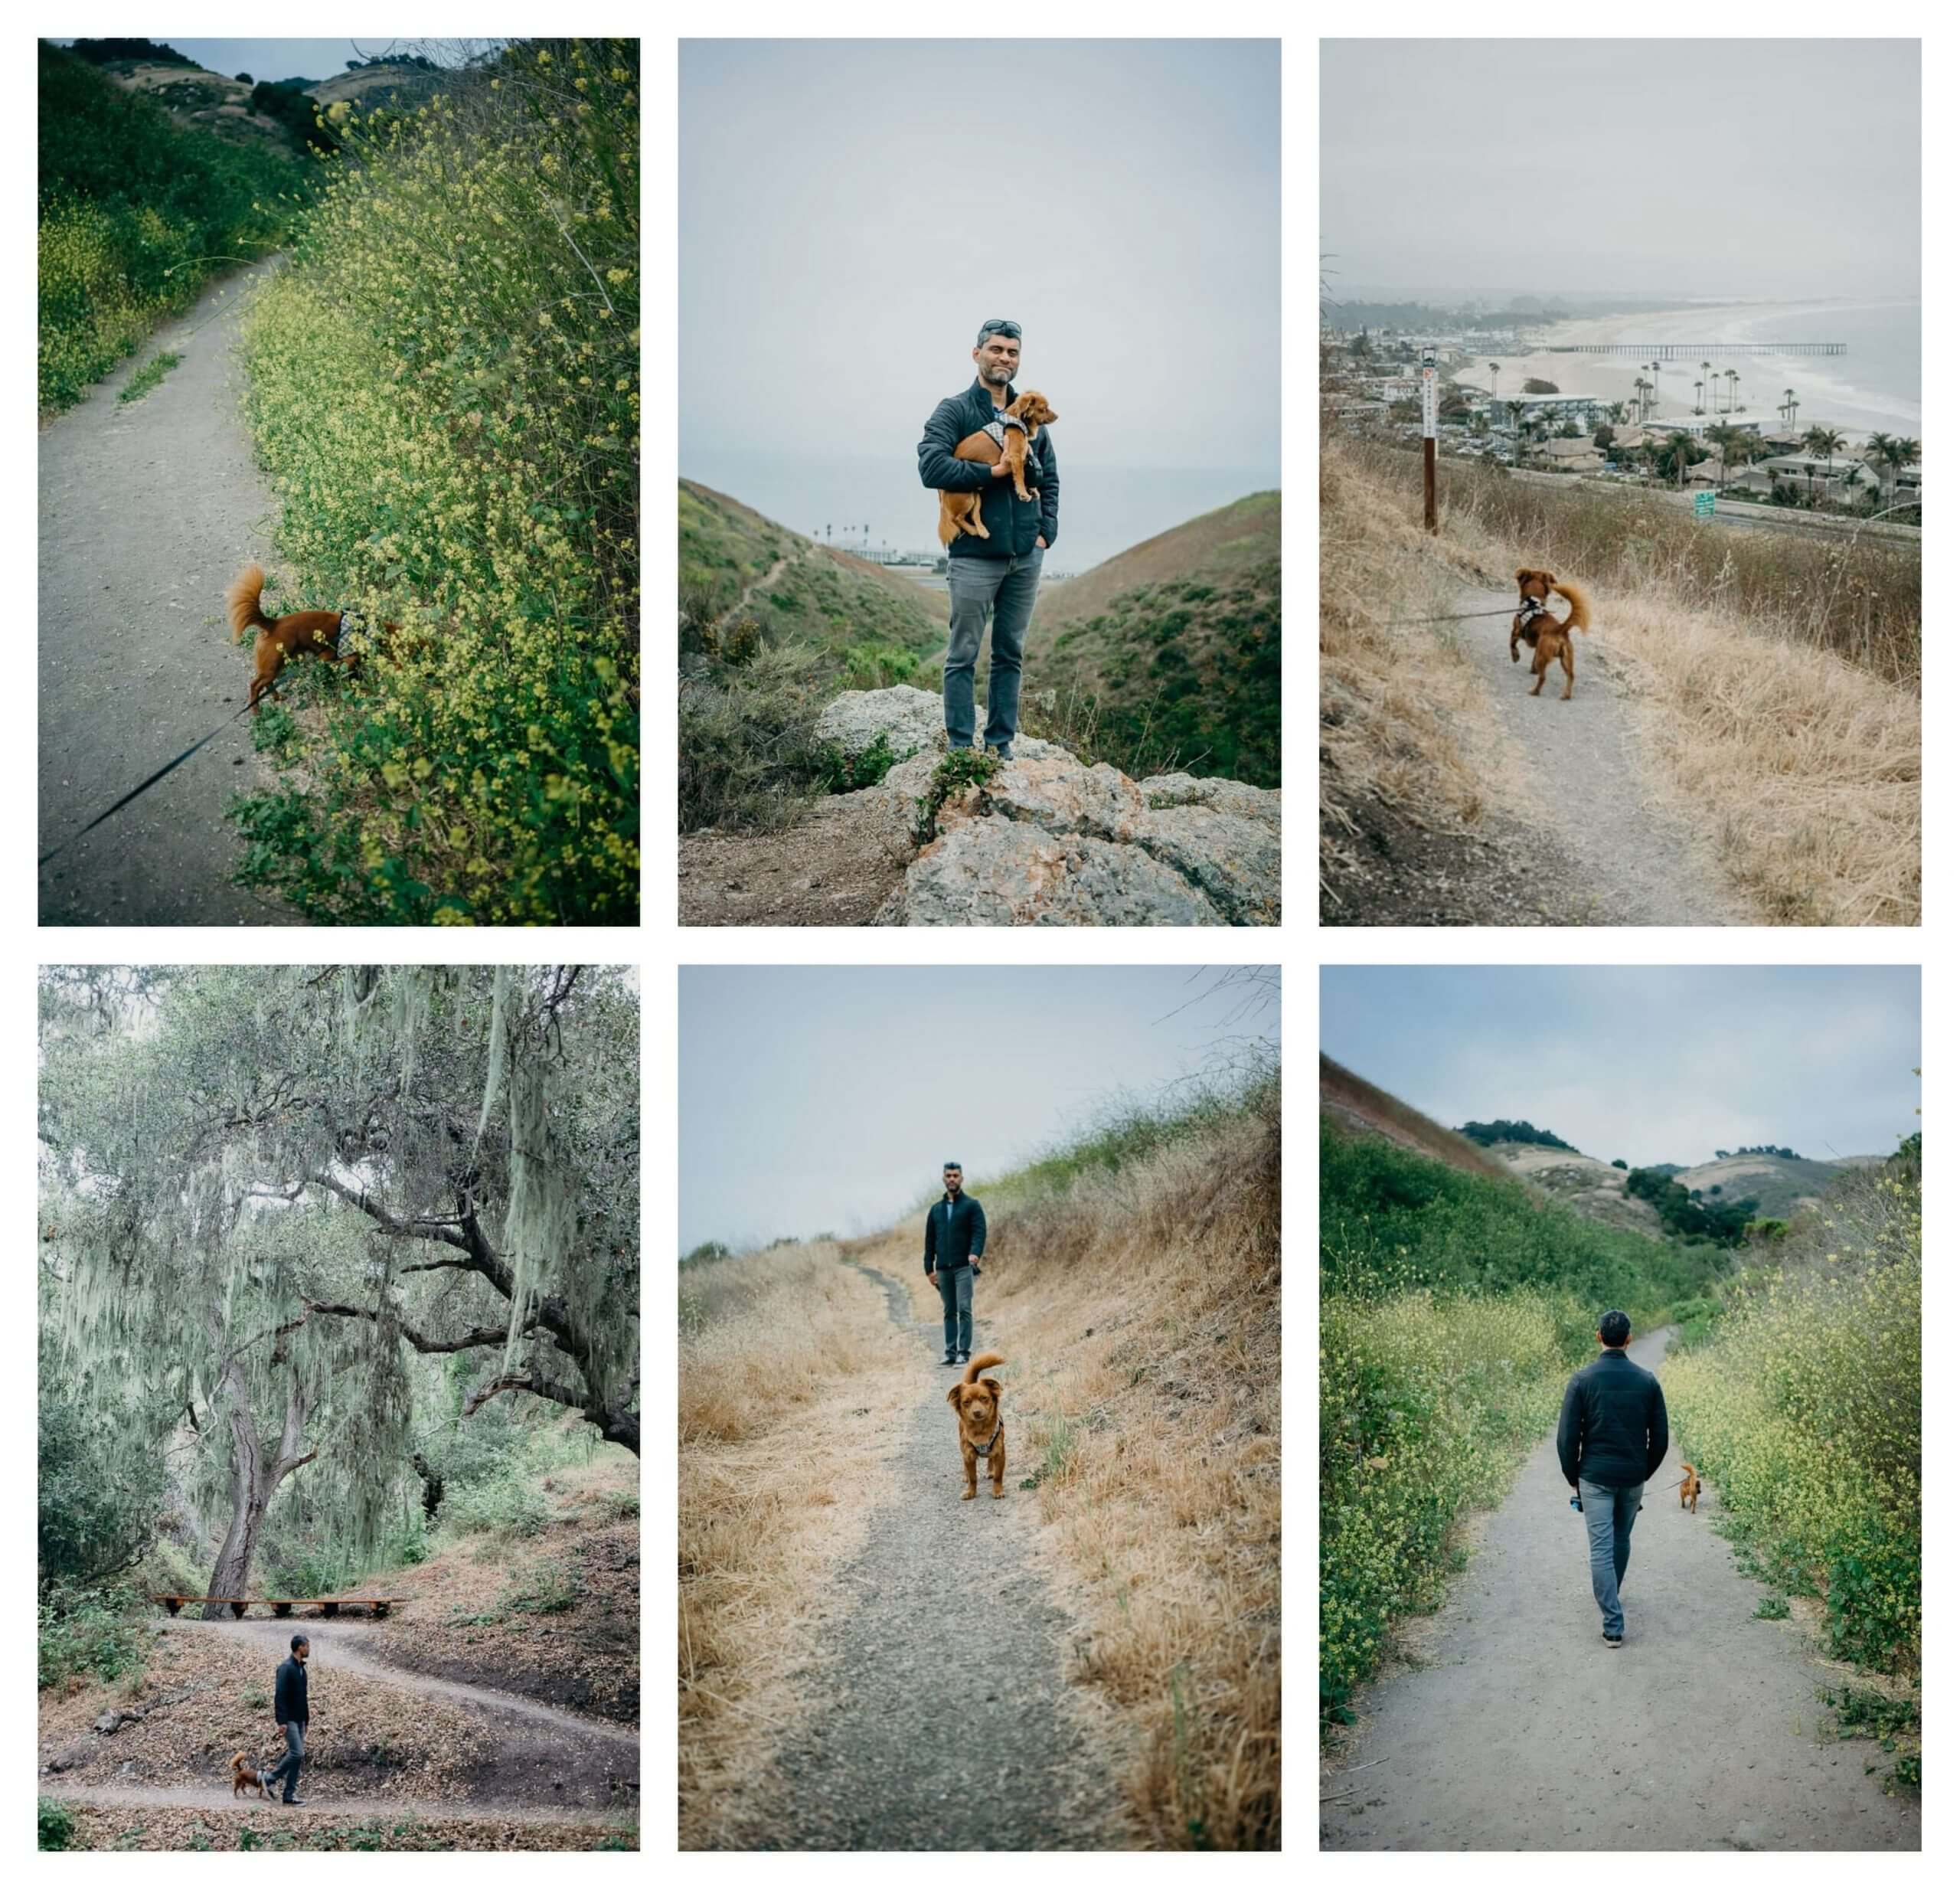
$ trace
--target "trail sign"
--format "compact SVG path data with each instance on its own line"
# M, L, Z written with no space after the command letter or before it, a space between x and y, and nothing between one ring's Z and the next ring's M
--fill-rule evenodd
M1712 518L1715 515L1715 495L1713 492L1704 491L1694 494L1694 512L1697 519Z
M1432 440L1436 436L1437 410L1437 388L1435 356L1433 351L1424 351L1422 370L1422 410L1423 437Z

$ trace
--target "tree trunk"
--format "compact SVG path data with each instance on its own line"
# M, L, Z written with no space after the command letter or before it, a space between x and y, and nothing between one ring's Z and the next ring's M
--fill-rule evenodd
M412 1466L423 1480L423 1504L426 1519L433 1523L444 1493L444 1480L431 1468L423 1453L418 1451L412 1456Z
M210 1581L207 1594L212 1597L244 1597L264 1515L273 1492L287 1474L314 1457L315 1452L298 1453L309 1401L296 1372L290 1387L286 1419L278 1447L270 1449L256 1434L245 1375L238 1359L229 1359L220 1380L230 1394L228 1416L232 1444L232 1520ZM228 1610L222 1601L207 1601L202 1619L223 1619Z

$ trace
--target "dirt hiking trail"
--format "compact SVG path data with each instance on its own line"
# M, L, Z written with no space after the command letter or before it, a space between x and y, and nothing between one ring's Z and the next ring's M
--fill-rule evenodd
M1751 1618L1764 1589L1739 1574L1710 1514L1720 1500L1705 1484L1697 1516L1678 1506L1678 1447L1651 1482L1632 1535L1625 1596L1625 1645L1609 1649L1590 1588L1585 1535L1548 1435L1526 1464L1434 1621L1420 1636L1427 1663L1370 1688L1356 1701L1359 1724L1322 1779L1321 1847L1342 1850L1914 1850L1920 1843L1918 1804L1883 1796L1873 1744L1819 1734L1826 1670L1807 1656L1795 1623ZM1630 1355L1650 1369L1658 1368L1671 1328L1636 1338Z
M637 1816L634 1807L568 1802L567 1777L580 1781L570 1797L598 1796L593 1781L626 1775L638 1789L639 1730L580 1715L501 1689L443 1680L398 1667L375 1654L386 1637L358 1624L289 1620L172 1620L165 1633L219 1637L264 1647L268 1673L287 1653L292 1633L302 1631L312 1643L311 1680L317 1700L337 1673L357 1673L418 1698L452 1701L465 1707L492 1736L491 1755L477 1774L469 1798L347 1795L340 1787L345 1775L331 1771L302 1771L302 1807L271 1807L279 1816L337 1820L354 1816L610 1823ZM217 1809L265 1805L256 1793L233 1796L227 1758L217 1761L208 1785L117 1784L47 1777L39 1785L42 1794L83 1803ZM269 1737L259 1756L267 1764L278 1756L278 1741Z
M978 1496L964 1502L955 1421L945 1395L960 1373L942 1365L939 1322L917 1323L900 1282L860 1264L885 1290L891 1319L919 1339L920 1401L897 1457L893 1492L873 1515L864 1548L833 1578L849 1602L818 1635L803 1682L822 1707L777 1753L759 1800L771 1808L743 1836L740 1848L776 1850L1088 1850L1131 1844L1117 1820L1114 1764L1072 1721L1064 1699L1067 1616L1054 1604L1031 1556L1037 1512L1034 1494L1018 1486L1032 1470L1027 1436L1014 1417L1012 1361L1002 1368L1008 1450L1005 1497L993 1500L983 1470ZM985 1317L975 1316L974 1354L998 1349Z
M1556 662L1548 670L1541 695L1531 697L1530 648L1521 643L1517 664L1510 660L1508 616L1479 616L1465 626L1464 647L1491 694L1503 732L1524 760L1530 786L1514 812L1537 827L1570 861L1569 883L1557 889L1570 907L1592 908L1582 922L1653 925L1744 924L1760 922L1748 901L1728 884L1709 848L1676 812L1658 806L1644 786L1635 757L1638 736L1611 656L1609 612L1596 600L1594 629L1576 636L1573 699L1562 701L1565 671ZM1461 591L1448 608L1459 613L1516 608L1516 590L1470 588ZM1553 607L1563 615L1570 607L1557 600Z
M214 281L188 313L160 329L74 409L45 424L39 435L38 658L39 854L67 839L102 809L243 705L250 680L250 653L232 645L221 603L227 585L247 562L267 564L277 503L260 472L238 408L244 372L232 352L240 314L274 260ZM230 883L243 843L224 814L234 792L270 778L255 757L248 718L240 718L185 764L39 870L39 922L60 925L289 924L302 922L289 908ZM147 395L126 406L116 396L138 368L161 351L183 357Z

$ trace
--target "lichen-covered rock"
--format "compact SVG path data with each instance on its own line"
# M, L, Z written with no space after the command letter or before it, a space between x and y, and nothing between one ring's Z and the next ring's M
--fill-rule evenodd
M874 924L923 925L1278 925L1281 914L1280 793L1240 782L1174 773L1135 782L1109 764L1086 765L1058 744L1018 737L1013 760L947 798L933 813L936 833L910 863L903 884L883 903ZM874 745L881 733L904 758L871 793L893 845L915 846L944 751L941 700L926 692L903 686L849 694L830 704L818 721L818 734L854 754Z

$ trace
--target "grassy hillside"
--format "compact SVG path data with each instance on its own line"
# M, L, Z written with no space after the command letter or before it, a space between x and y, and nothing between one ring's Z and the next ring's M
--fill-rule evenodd
M1780 924L1911 924L1919 922L1920 829L1918 550L1700 528L1690 515L1574 487L1572 492L1439 466L1439 533L1422 530L1419 463L1408 454L1328 433L1323 437L1321 476L1321 831L1328 916L1341 920L1367 904L1369 865L1383 855L1416 870L1452 836L1475 835L1506 805L1511 779L1483 685L1467 652L1480 626L1440 622L1383 633L1383 621L1449 613L1465 584L1504 587L1522 561L1583 577L1601 605L1615 662L1647 719L1657 767L1697 813L1723 868ZM1461 848L1449 849L1443 865L1460 871Z
M1362 1078L1322 1053L1320 1058L1320 1094L1321 1113L1347 1132L1379 1136L1468 1172L1498 1179L1508 1179L1504 1162L1473 1140L1444 1126Z
M309 172L283 138L234 140L179 120L161 104L44 41L38 45L38 404L43 412L64 410L136 348L160 322L192 305L211 274L276 247L286 234L292 203L311 189ZM200 84L210 77L192 67L165 67L175 83Z
M1170 766L1273 787L1279 785L1280 495L1257 493L1147 541L1044 594L1030 631L1026 660L1043 708L1077 729L1073 744L1089 758L1109 760L1133 773Z

